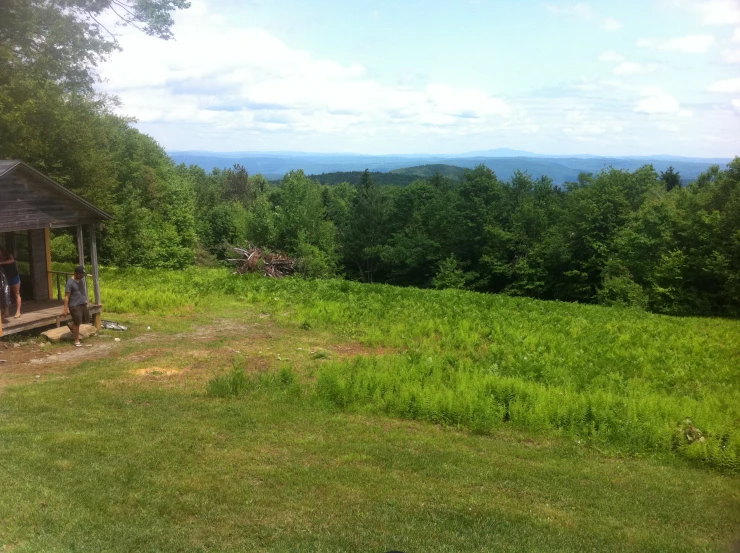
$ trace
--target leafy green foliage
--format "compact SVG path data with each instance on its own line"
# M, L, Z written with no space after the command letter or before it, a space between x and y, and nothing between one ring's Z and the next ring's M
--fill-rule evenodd
M429 164L393 170L389 172L396 175L410 175L424 178L428 178L436 176L440 176L458 180L462 178L466 170L465 168L444 164Z
M65 233L52 237L50 241L50 251L53 262L68 263L75 263L77 260L77 252L75 243L71 235Z
M459 267L459 265L453 254L439 263L439 269L432 282L433 286L438 289L462 289L465 285L465 276L463 271Z
M344 251L345 267L365 281L373 282L381 256L381 247L387 238L387 228L386 224L387 210L387 198L375 184L369 171L365 170L353 196L349 219L349 226L344 233L345 238Z
M364 171L349 171L345 172L335 172L309 175L309 178L325 185L339 185L343 183L347 183L355 186L359 184L363 177ZM391 172L372 172L371 175L375 184L401 187L406 186L418 180L419 176L412 174L407 174Z
M69 92L89 91L96 77L94 67L120 47L111 29L107 28L101 21L106 18L114 20L116 25L132 26L149 35L165 39L173 38L171 28L173 24L172 11L189 7L190 3L186 0L69 0L52 2L40 0L4 0L0 13L0 65L15 69L19 66L29 68L45 81L59 83Z
M673 189L681 187L681 181L680 174L674 170L672 166L665 171L660 173L661 180L665 183L666 191L669 192Z

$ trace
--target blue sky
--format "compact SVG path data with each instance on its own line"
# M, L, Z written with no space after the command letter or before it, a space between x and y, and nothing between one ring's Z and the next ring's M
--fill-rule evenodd
M319 152L404 153L451 153L505 147L555 154L732 156L740 154L740 0L664 0L579 2L491 0L303 0L194 0L191 9L176 14L175 41L163 42L120 28L122 50L101 67L101 90L121 97L121 113L138 118L137 126L171 150L297 150Z

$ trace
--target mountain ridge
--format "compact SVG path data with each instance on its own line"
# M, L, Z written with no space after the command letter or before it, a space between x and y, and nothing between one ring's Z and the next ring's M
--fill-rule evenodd
M214 152L204 153L186 153L173 151L168 154L177 163L199 166L208 171L230 167L237 163L244 166L250 174L260 173L270 180L279 179L289 171L300 169L311 175L368 170L384 173L396 170L433 164L455 166L465 169L470 169L482 164L493 170L500 179L509 181L515 170L525 171L533 177L548 176L557 184L576 180L580 172L595 173L609 167L632 171L647 164L652 164L657 171L664 171L670 166L680 173L684 181L694 180L712 165L729 163L729 158L682 158L668 156L614 157L579 157L573 156L545 157L473 155L477 152L446 156L412 155L377 156L373 155L292 153L284 152L240 152L224 157L225 153ZM517 150L505 150L510 153Z

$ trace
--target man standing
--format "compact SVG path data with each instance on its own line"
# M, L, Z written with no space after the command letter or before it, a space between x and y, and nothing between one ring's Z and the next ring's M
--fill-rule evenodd
M79 338L79 330L81 324L89 324L91 319L87 305L88 299L85 281L85 271L84 266L78 266L75 269L73 278L68 279L65 288L65 295L63 313L65 316L70 312L72 317L72 324L68 323L68 327L73 332L74 344L77 347L82 347Z

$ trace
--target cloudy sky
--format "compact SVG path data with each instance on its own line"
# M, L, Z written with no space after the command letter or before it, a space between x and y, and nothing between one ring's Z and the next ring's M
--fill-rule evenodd
M503 147L553 154L740 156L740 0L633 0L578 2L504 0L193 0L191 9L176 14L173 41L164 42L126 29L118 29L123 50L100 67L103 91L115 94L122 100L121 113L138 118L137 126L171 150L247 151L292 150L319 152L402 153L454 153Z

